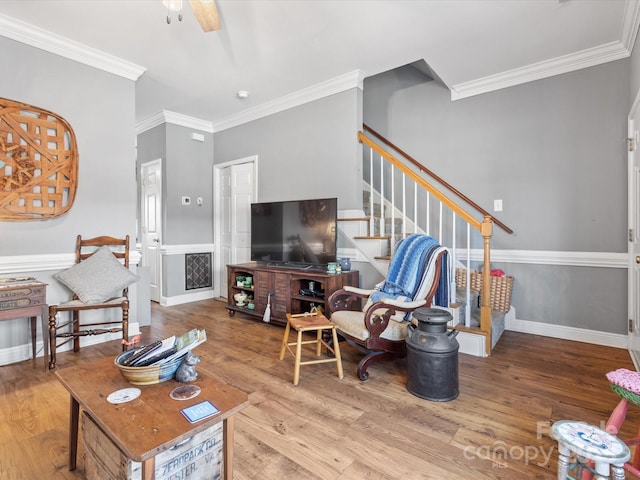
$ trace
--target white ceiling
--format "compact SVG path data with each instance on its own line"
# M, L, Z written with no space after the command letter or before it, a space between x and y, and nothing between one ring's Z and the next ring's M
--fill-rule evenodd
M136 122L141 124L164 110L210 122L214 131L251 116L269 113L284 98L291 102L356 84L364 77L423 59L449 88L456 99L629 56L638 30L639 0L216 0L222 23L221 31L203 33L185 0L183 21L166 24L166 9L159 0L0 0L0 35L71 56L87 47L94 49L77 55L83 58L104 57L103 52L133 64L124 76L136 79ZM235 93L246 89L251 95L242 101Z

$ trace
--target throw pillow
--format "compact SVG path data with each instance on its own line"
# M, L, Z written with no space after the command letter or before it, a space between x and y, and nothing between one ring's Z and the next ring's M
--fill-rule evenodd
M139 277L123 266L107 246L103 246L88 258L68 269L53 276L75 293L82 302L90 304L97 304L121 295L122 290L138 280Z

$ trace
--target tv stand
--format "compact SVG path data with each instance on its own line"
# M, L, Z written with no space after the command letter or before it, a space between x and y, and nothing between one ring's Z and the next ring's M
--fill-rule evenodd
M306 264L301 263L279 262L268 262L265 266L270 268L281 269L286 269L308 271L318 271L323 272L327 269L325 265Z
M327 301L330 295L344 286L359 286L359 271L351 271L333 274L326 272L325 266L301 265L275 264L255 262L241 264L227 265L227 308L230 316L234 316L237 311L256 318L262 319L267 305L268 298L270 293L270 322L284 326L287 322L286 313L306 313L314 306L320 308L328 315ZM247 305L237 305L233 295L242 292L253 297L254 301L254 309L250 310ZM251 286L239 285L236 277L253 277Z

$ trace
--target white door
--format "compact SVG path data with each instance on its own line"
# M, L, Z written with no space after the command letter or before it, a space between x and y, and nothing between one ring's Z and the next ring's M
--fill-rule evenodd
M628 155L628 252L629 256L628 275L628 289L629 349L637 370L640 364L640 156L638 152L638 146L639 134L637 129L640 124L640 103L637 98L629 114L628 129L629 142Z
M141 169L141 194L142 206L141 210L142 240L142 266L149 266L150 276L150 300L160 302L161 290L161 259L160 255L161 237L161 209L162 203L161 190L161 160L156 160L142 164Z
M250 206L255 200L257 195L255 182L257 163L257 157L249 157L221 166L217 170L217 179L216 183L218 192L215 225L217 250L216 275L220 289L219 295L225 297L227 293L227 280L226 265L246 262L250 261L251 232L250 217Z

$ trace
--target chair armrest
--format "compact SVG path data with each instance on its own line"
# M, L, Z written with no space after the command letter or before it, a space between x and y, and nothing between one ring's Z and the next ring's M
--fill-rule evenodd
M399 301L392 299L384 298L369 306L366 311L364 317L364 321L365 327L369 332L372 338L378 338L386 329L392 316L399 312L411 312L427 303L426 299L422 299L410 302Z
M395 307L400 310L405 311L411 311L416 309L426 304L427 303L426 299L422 299L410 302L399 301L392 299L386 299L382 298L379 303L383 304L388 305Z
M327 304L329 311L332 312L347 310L353 310L354 303L361 299L369 298L368 297L371 291L362 289L355 287L346 286L341 289L335 291L328 299Z
M347 292L355 293L356 294L362 297L367 297L371 295L374 291L375 290L368 289L364 289L356 287L350 286L344 286L343 289Z

